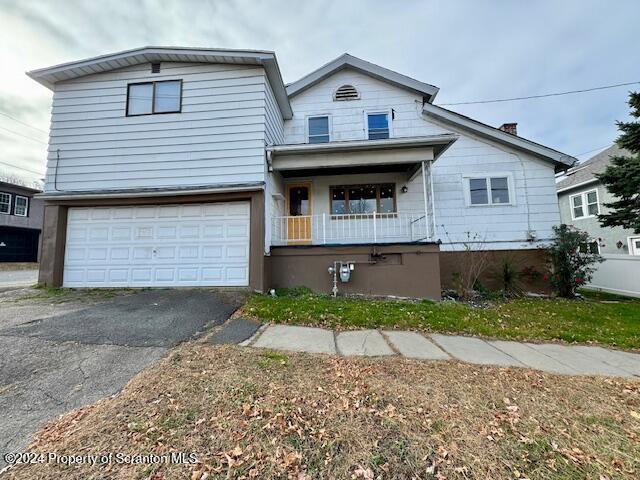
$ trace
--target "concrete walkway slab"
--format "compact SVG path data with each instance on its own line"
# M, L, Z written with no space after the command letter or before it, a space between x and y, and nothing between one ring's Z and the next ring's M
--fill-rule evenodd
M595 358L612 366L626 371L633 375L640 376L640 354L636 354L617 350L610 350L597 346L576 346L575 349L588 356Z
M478 364L505 366L524 366L521 362L484 341L480 339L476 338L460 336L451 336L439 334L432 334L431 338L448 353L460 360L471 363Z
M489 341L488 343L509 355L519 361L523 364L531 368L554 373L569 375L574 375L578 373L577 371L553 358L537 350L526 344L510 341L501 341Z
M339 353L346 356L377 356L392 355L394 352L388 345L385 340L379 332L375 330L362 330L337 333L336 338L337 348Z
M409 358L420 359L447 360L450 359L449 355L423 336L415 332L407 331L382 331L393 347L404 356Z
M555 344L527 344L536 350L570 367L580 374L591 375L607 375L632 377L632 375L628 372L619 368L610 365L594 357L586 355L579 350L578 347L567 346Z
M296 326L278 325L270 325L258 338L252 346L260 348L266 348L315 353L321 353L336 354L334 336L332 331L318 328Z

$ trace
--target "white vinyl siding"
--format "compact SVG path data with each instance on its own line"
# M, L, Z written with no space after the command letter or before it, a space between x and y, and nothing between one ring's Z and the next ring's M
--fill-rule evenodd
M393 138L411 137L451 133L459 134L459 138L433 165L433 178L437 232L436 238L443 240L442 250L458 249L469 231L485 241L484 246L489 249L540 248L553 236L552 227L560 222L553 165L530 154L489 141L447 124L439 123L421 114L422 96L345 68L291 99L294 117L285 122L285 143L306 143L305 117L329 113L332 123L332 142L367 139L366 112L394 112L394 117L391 123ZM387 182L396 177L397 212L425 210L421 175L408 182L405 176L393 174L378 175L360 175L358 179L347 176L343 179L331 177L332 184L372 182ZM467 207L465 178L495 176L504 177L506 173L510 176L509 204L502 204ZM360 92L360 100L335 102L332 96L337 88L345 84L352 85ZM325 177L319 177L313 182L325 189ZM314 191L314 202L318 205L317 198L324 194ZM529 233L535 234L537 241L528 241ZM407 194L400 191L404 184L408 187Z
M249 265L249 202L119 207L69 208L63 282L64 287L218 286L247 286Z
M51 131L45 191L53 191L55 182L59 191L70 191L202 186L263 182L265 178L264 146L267 141L280 142L282 138L282 119L263 69L259 67L219 64L163 63L160 74L150 74L150 64L138 65L106 73L96 74L57 84L53 101ZM157 115L126 116L127 85L133 83L182 79L182 112Z

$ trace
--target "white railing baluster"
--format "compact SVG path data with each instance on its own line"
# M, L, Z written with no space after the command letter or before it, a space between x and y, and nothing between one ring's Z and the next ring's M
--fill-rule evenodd
M431 219L420 212L383 213L374 212L367 214L350 214L336 215L324 213L316 215L298 216L276 216L272 218L272 245L285 245L293 243L310 242L315 244L342 243L376 243L414 241L424 241L430 236L429 223Z

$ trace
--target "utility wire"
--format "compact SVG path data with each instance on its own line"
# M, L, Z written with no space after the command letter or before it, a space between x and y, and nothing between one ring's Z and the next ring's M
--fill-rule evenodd
M545 94L529 96L498 99L473 101L449 103L438 104L441 106L450 106L463 105L480 104L506 102L551 97L571 94L582 93L600 90L608 89L637 84L640 83L640 81L636 81L630 82L602 86L586 89L568 91Z
M41 172L22 167L8 163L9 162L0 161L0 165L1 164L14 168L22 170L39 175L41 175L44 173L42 172Z
M8 114L1 111L0 110L0 115L1 115L10 119L16 122L33 129L39 131L48 135L49 132L48 132L37 127L33 126L18 119Z
M580 156L597 151L602 150L607 147L611 145L609 144L602 147L597 148L587 151L574 155L576 157Z
M0 129L13 134L24 138L41 144L47 145L47 143L43 141L27 136L9 129L3 128L5 127L0 127Z

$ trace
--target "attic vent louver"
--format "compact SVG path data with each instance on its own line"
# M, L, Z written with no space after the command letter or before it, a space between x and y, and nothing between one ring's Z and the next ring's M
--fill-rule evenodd
M359 99L359 93L355 87L351 85L343 85L336 90L334 96L334 100L337 101L355 100Z
M160 69L161 65L160 63L152 63L151 66L151 73L160 73Z

